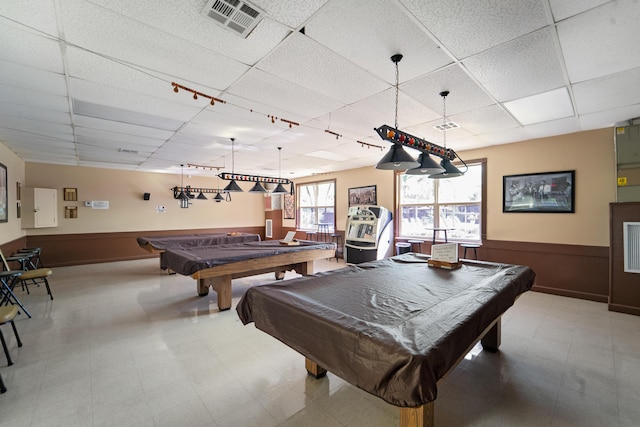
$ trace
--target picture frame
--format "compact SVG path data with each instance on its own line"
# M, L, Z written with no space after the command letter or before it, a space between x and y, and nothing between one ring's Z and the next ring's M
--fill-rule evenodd
M377 196L376 185L368 185L370 186L357 187L348 189L349 207L353 206L364 205L377 205Z
M295 196L290 194L284 194L283 197L284 210L283 215L284 219L295 219Z
M0 163L0 222L8 222L8 175L7 168L4 164Z
M546 172L512 175L503 176L503 212L508 213L575 213L575 170L568 171Z

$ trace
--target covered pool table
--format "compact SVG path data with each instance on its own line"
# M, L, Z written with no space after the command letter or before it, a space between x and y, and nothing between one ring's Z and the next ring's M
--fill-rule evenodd
M203 246L180 249L166 249L161 260L161 267L169 269L183 275L189 275L197 280L197 291L200 296L207 296L210 286L217 294L219 310L228 310L231 306L231 279L272 272L276 272L276 279L283 279L287 270L294 270L301 275L308 275L314 273L314 260L328 258L335 256L336 244L310 241L299 241L297 245L284 245L276 240L261 241Z
M494 263L467 261L457 271L429 267L425 258L411 253L287 281L286 287L276 283L249 288L235 309L244 325L253 322L257 328L271 335L305 356L307 372L318 377L328 370L348 382L400 408L400 424L404 427L433 426L433 403L437 396L437 382L462 359L480 339L485 349L496 351L500 343L500 318L521 293L531 289L536 275L529 267Z

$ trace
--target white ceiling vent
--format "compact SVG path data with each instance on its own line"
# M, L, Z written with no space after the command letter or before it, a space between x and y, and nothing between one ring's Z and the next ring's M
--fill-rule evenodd
M450 121L437 125L435 125L432 127L440 131L444 131L454 129L456 129L460 127L459 125L452 121Z
M264 12L255 6L243 0L209 0L202 13L213 19L219 25L241 36L246 38L253 29L263 18Z

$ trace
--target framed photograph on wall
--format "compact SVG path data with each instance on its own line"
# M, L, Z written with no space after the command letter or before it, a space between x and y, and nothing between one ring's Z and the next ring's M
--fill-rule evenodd
M0 163L0 222L8 222L8 175L7 168L4 164Z
M284 206L283 211L284 209L284 219L295 219L295 196L290 194L285 194L283 195L284 203L283 201Z
M377 205L377 200L376 185L371 185L369 186L350 188L348 189L349 207L353 206L364 205Z
M535 213L575 213L575 171L560 171L558 172L548 172L503 176L503 212L516 213L524 212Z

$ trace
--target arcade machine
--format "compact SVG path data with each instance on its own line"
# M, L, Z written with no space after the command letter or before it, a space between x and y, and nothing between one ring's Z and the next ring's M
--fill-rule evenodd
M386 208L379 206L371 206L363 205L351 207L349 209L345 234L345 262L349 264L357 264L384 258L392 255L393 230L392 215Z

